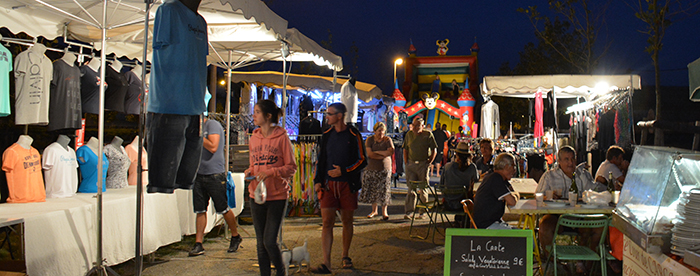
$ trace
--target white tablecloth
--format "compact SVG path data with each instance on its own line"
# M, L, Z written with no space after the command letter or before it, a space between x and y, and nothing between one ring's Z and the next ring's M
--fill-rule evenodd
M5 204L0 205L0 218L25 218L25 256L28 275L83 275L92 267L96 257L96 201L95 194L78 194L71 198L51 199L41 203ZM133 258L135 253L136 191L134 185L120 190L108 190L103 195L103 256L107 261L107 265L117 264ZM178 194L191 195L191 191L183 191L176 194L144 194L144 206L143 253L147 254L155 251L158 247L180 241L183 232L180 227L182 218L192 214L191 199L188 204L189 212L182 212L178 206Z

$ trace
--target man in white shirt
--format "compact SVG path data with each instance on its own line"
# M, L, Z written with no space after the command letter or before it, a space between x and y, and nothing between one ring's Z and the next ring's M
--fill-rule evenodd
M595 175L595 180L606 185L608 181L609 173L612 173L614 178L617 180L615 190L620 190L623 182L624 184L625 177L620 169L624 160L624 151L621 147L612 145L608 149L606 155L606 159L599 167Z

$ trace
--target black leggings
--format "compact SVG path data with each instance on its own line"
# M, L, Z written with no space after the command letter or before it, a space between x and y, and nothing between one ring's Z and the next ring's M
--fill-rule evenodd
M257 250L258 260L261 276L266 276L271 275L271 269L270 262L274 263L278 275L285 275L284 265L282 261L281 252L277 239L280 231L280 227L285 214L287 200L283 200L267 201L261 205L254 202L254 200L250 199L251 212L253 220L257 241Z

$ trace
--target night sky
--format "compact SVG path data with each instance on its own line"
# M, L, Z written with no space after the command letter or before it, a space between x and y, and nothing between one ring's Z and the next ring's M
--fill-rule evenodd
M496 74L501 64L508 61L512 68L519 60L518 54L527 42L535 42L534 28L525 14L517 12L517 8L536 4L542 13L549 13L546 1L466 1L462 0L444 1L363 1L331 0L295 1L273 0L267 2L271 9L289 22L289 28L293 27L317 42L328 40L329 29L332 35L332 52L343 57L344 66L350 66L350 58L347 54L353 41L359 49L359 80L378 85L386 93L393 90L393 62L396 58L405 57L412 38L418 56L437 56L435 40L450 39L448 55L468 55L476 37L479 47L479 78ZM647 36L637 31L644 28L644 23L635 17L632 9L619 0L614 0L607 11L606 22L599 34L599 44L612 43L595 74L623 74L630 71L641 75L643 85L654 85L653 68L650 56L645 51ZM698 29L700 25L700 14L672 24L667 30L660 58L661 84L671 86L688 86L687 64L700 57L700 37ZM399 81L403 79L402 70L399 66Z

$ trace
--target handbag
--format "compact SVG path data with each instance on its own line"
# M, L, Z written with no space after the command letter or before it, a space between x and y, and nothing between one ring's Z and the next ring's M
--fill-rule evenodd
M254 192L254 199L255 203L260 204L264 204L266 200L267 193L266 188L264 181L260 181Z
M236 208L236 199L235 188L236 186L233 177L233 173L229 171L228 170L226 180L227 202L229 208Z

